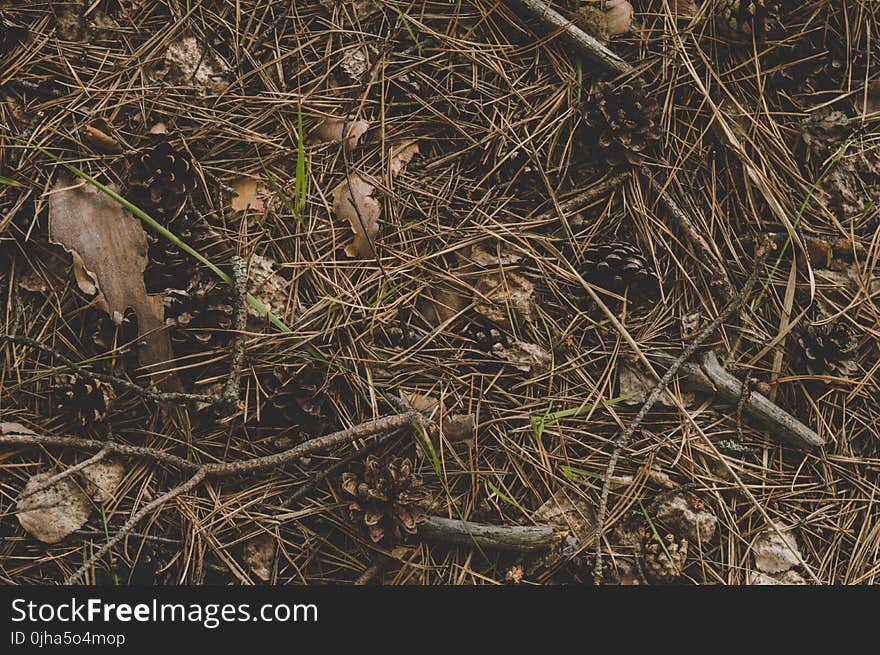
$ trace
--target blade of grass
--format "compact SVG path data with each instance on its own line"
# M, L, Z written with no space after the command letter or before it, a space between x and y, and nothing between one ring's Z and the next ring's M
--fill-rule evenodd
M494 484L487 479L486 483L490 490L507 503L515 507L527 515L530 513L519 503L514 499L503 492Z

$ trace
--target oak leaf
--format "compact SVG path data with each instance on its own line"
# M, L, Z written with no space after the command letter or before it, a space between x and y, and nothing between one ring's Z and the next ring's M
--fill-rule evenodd
M380 203L371 196L376 187L366 181L357 173L352 173L333 190L333 207L338 219L348 221L354 233L354 241L345 248L346 254L352 257L372 258L376 256L375 241L379 228Z

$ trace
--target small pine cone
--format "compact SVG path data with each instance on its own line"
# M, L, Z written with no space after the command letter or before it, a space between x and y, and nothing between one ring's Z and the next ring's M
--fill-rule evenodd
M180 280L190 279L198 272L198 264L194 258L176 245L163 237L149 234L149 260L144 276L148 293L158 293L180 284ZM182 220L171 222L167 227L185 243L203 254L220 239L218 233L207 224L188 225Z
M777 0L716 0L716 22L723 31L729 34L739 36L760 36L775 29L778 23L779 9Z
M64 376L52 389L56 409L68 416L80 427L84 428L100 426L105 422L109 411L115 398L115 392L110 384L96 380L88 379L73 374Z
M186 198L196 188L196 178L192 161L186 150L176 150L165 137L161 137L154 144L130 157L128 173L130 192L133 202L145 206L160 215L173 216L182 206Z
M650 582L658 584L669 584L675 581L682 573L687 556L688 544L686 539L677 542L672 534L667 534L664 540L665 544L665 549L652 536L647 539L644 545L642 554L644 571Z
M16 24L8 20L0 11L0 56L3 56L13 51L16 47L27 39L29 35L29 30L25 27Z
M267 402L263 409L267 421L287 427L298 426L308 435L316 436L332 431L335 412L323 391L327 381L326 368L315 365L309 365L293 373L283 367L275 367L270 375L263 382L267 397Z
M583 262L580 267L581 273L585 279L609 291L620 292L628 288L634 292L649 297L656 297L659 289L659 278L643 255L632 245L620 242L609 242L593 246L585 252Z
M342 475L341 489L351 499L348 507L351 520L361 525L375 544L381 541L398 542L408 534L415 534L419 523L425 519L426 515L420 504L426 497L420 478L415 474L410 460L393 457L388 460L381 460L373 455L368 455L360 474L349 472Z
M91 310L86 316L86 334L88 338L88 344L95 354L104 354L112 351L117 354L127 354L139 346L137 317L132 309L125 312L122 322L118 327L113 321L108 314L100 310Z
M471 323L465 331L465 336L474 343L475 348L480 351L490 354L495 353L509 346L510 341L505 333L488 322L482 321Z
M827 324L808 326L798 338L798 342L804 362L808 371L814 375L829 374L841 377L851 377L859 370L855 359L858 343L858 339L849 325L841 319Z
M232 290L225 284L204 279L200 276L193 279L186 289L166 289L163 295L165 310L165 323L171 327L171 339L179 355L213 349L225 346L232 336L228 331L233 328L234 310L232 299Z
M644 154L654 141L660 141L660 131L657 124L661 108L654 99L646 96L643 82L637 79L618 86L608 82L601 82L595 85L589 101L583 110L584 120L596 147L603 152L609 163L614 165L626 162L637 167L646 159Z

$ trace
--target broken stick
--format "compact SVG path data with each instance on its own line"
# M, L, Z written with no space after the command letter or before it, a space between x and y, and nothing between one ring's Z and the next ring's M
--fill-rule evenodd
M418 537L423 540L438 541L468 546L476 545L482 548L518 552L533 552L547 550L559 544L567 534L567 530L548 525L528 526L503 526L463 521L431 516L418 527Z

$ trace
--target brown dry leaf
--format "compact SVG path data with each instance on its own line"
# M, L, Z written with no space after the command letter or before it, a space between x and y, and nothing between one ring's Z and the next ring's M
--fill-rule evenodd
M409 163L414 156L419 153L419 146L416 139L408 139L395 146L391 146L390 151L390 163L389 167L392 175L396 175L400 173L408 162Z
M356 148L362 136L369 128L369 122L363 119L357 120L350 118L346 120L335 118L331 118L323 121L316 127L309 139L311 143L323 143L330 142L337 143L343 141L343 128L345 132L345 146L349 152Z
M23 499L17 503L16 510L19 522L26 531L41 542L48 543L57 543L73 532L79 529L87 522L92 508L89 500L71 477L66 477L45 489L32 493L39 485L55 475L49 472L32 475L22 493Z
M174 358L168 333L164 328L164 308L161 295L147 295L143 275L147 262L147 237L139 221L113 199L89 184L75 185L67 176L60 176L49 198L49 237L51 242L62 246L73 255L75 277L82 291L88 294L99 293L98 303L111 317L116 324L121 324L126 310L132 307L138 318L139 335L145 335L145 345L138 351L141 365L150 366L167 362ZM174 376L165 376L165 389L176 386Z
M105 119L99 118L86 125L80 130L83 141L97 152L111 154L120 153L122 149L119 142L114 135L114 131L112 125Z
M442 429L444 437L451 443L468 440L473 438L476 425L476 418L474 414L464 414L447 412L442 415ZM415 393L409 393L404 395L412 408L429 418L436 420L440 417L440 399L430 395Z
M255 255L251 258L248 281L249 293L263 304L275 315L281 317L285 314L289 296L290 282L276 272L276 263L269 258L259 255ZM264 316L248 305L248 314L256 319Z
M152 135L162 135L168 133L168 129L167 125L163 122L158 122L149 129L148 133Z
M253 573L261 580L266 582L271 579L275 556L276 548L276 540L273 535L267 534L262 534L251 539L245 543L244 548L243 559Z
M756 568L761 572L773 575L785 572L800 564L801 557L796 537L790 529L783 525L777 523L776 527L779 532L771 527L766 528L760 533L753 546L753 552Z
M621 35L631 31L634 12L633 6L626 0L609 0L605 3L607 22L607 29L610 36Z
M507 324L511 314L523 325L532 323L534 314L533 306L535 289L533 283L516 273L507 271L503 273L491 273L480 279L475 286L475 310L491 321L500 324Z
M353 173L333 190L334 210L338 219L349 221L355 236L353 243L345 247L345 253L351 257L359 256L363 258L375 258L375 239L378 233L379 227L380 203L371 195L376 188L361 177L358 173Z
M822 239L813 237L809 237L804 239L805 246L812 266L818 268L826 268L830 267L833 257L833 249L832 244Z
M439 288L429 287L423 292L418 301L417 308L419 312L428 324L436 327L452 319L468 306L468 301L459 293L454 290L441 287Z
M231 202L232 209L236 211L245 211L249 209L259 212L263 211L265 208L262 196L263 189L258 180L252 177L243 177L236 180L232 183L232 187L235 194Z

